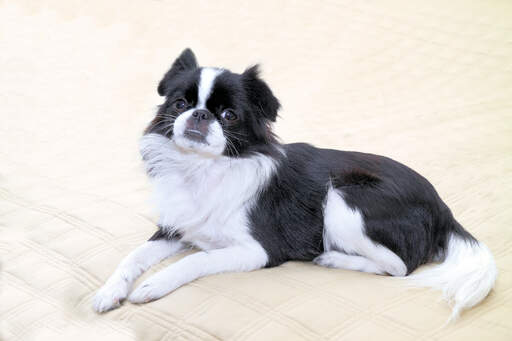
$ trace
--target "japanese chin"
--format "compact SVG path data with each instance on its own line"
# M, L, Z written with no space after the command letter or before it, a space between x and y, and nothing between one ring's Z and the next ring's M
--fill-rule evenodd
M226 272L251 271L266 267L274 267L291 260L310 261L319 266L360 271L377 274L403 277L419 285L441 289L453 308L452 318L456 318L461 310L474 306L486 297L494 285L497 273L492 254L484 244L478 241L457 222L434 188L425 178L406 166L387 157L357 152L322 149L304 143L282 144L273 133L271 125L276 119L280 104L267 84L260 78L257 66L250 67L240 74L221 68L199 66L192 51L186 48L180 55L158 85L158 92L165 100L146 129L140 143L140 150L147 172L153 183L159 218L157 231L143 244L127 255L94 298L94 311L103 312L118 307L125 298L134 303L144 303L161 298L187 283L204 276ZM133 282L152 265L191 247L198 250L150 277L130 292ZM439 264L417 274L409 275L421 265L432 261Z

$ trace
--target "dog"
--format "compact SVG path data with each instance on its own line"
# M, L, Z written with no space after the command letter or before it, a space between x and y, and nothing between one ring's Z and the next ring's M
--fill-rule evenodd
M159 83L157 92L166 99L146 129L140 143L140 151L149 177L154 185L155 199L159 214L158 229L151 238L127 256L95 296L93 306L95 312L104 312L117 307L127 298L131 303L144 303L161 298L183 285L201 277L218 273L248 271L277 266L289 260L310 261L321 266L403 277L423 286L441 289L453 306L451 318L456 318L462 310L476 305L486 297L494 285L497 271L491 252L460 225L429 182L410 168L389 158L371 154L317 148L305 143L281 144L272 131L271 125L276 119L280 104L265 81L261 79L257 64L238 74L222 68L199 67L193 52L185 48ZM200 250L183 258L147 279L130 293L133 282L151 266L192 247ZM421 265L432 262L438 264L418 274L409 275Z

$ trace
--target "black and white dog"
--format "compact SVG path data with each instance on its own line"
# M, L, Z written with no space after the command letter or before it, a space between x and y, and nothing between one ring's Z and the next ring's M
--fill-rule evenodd
M407 276L423 263L436 262L440 264L409 278L422 285L443 289L446 298L453 304L453 317L484 299L493 287L497 273L493 258L488 248L464 230L427 180L411 169L386 157L369 154L316 148L307 144L280 144L271 130L271 122L275 121L280 104L266 83L259 78L256 65L239 74L221 68L199 67L192 51L187 48L175 61L158 86L158 93L166 98L141 140L140 149L149 177L153 180L159 213L158 231L145 243L128 255L96 295L93 306L98 313L118 307L125 298L134 303L143 303L163 297L183 285L200 277L224 272L247 271L276 266L290 260L311 261L322 266L398 276ZM201 250L183 258L149 278L129 294L133 282L151 266L190 247Z

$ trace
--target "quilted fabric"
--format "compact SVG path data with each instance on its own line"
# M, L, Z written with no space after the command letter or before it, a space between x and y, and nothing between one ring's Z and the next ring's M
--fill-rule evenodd
M236 1L26 1L0 1L0 255L1 259L0 340L234 340L512 340L512 2L495 0L483 1L259 1L249 4ZM406 288L403 281L387 277L316 267L308 263L288 262L281 267L240 274L223 274L200 279L155 302L139 306L126 303L119 309L99 316L91 311L92 296L124 256L153 233L156 217L148 201L150 190L138 156L137 141L159 101L155 86L176 55L187 45L194 49L202 65L221 65L239 72L251 63L263 62L264 75L284 105L275 131L287 142L306 141L320 146L377 153L400 160L430 178L464 227L489 246L495 256L500 273L495 289L484 303L463 315L457 323L441 327L449 314L448 304L439 301L440 292ZM150 270L150 274L173 262L174 258Z

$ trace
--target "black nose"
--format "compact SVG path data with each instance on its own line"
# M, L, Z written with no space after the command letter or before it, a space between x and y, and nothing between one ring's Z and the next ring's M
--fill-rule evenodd
M192 115L198 122L202 120L208 120L212 118L213 116L208 110L200 109L193 112Z

